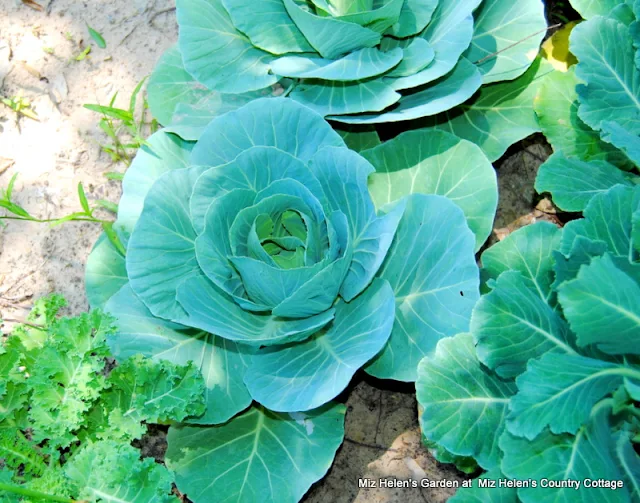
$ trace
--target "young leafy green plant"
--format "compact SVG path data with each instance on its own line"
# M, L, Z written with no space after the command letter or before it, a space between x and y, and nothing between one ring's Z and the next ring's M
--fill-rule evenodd
M62 217L50 219L42 219L32 215L12 199L17 173L11 179L6 189L0 189L0 207L6 210L10 214L4 215L0 215L0 221L5 220L18 220L35 222L40 223L48 223L52 226L56 226L70 221L91 222L98 223L101 225L106 236L114 247L124 253L124 248L118 237L117 233L113 229L113 221L101 219L95 216L95 212L99 209L103 209L113 212L117 211L117 207L111 202L104 200L97 200L97 206L91 207L86 196L82 183L78 183L78 196L82 211L74 212L68 215Z
M128 166L138 149L145 144L145 135L154 133L158 128L158 122L154 119L147 123L147 111L149 107L146 98L143 98L142 107L138 118L136 109L139 95L146 78L139 82L130 96L128 109L116 108L114 104L118 94L117 92L113 95L108 106L96 104L85 104L84 108L102 115L99 125L103 132L108 136L112 143L108 144L100 144L100 148L111 157L113 162L123 162Z
M176 473L178 488L196 503L250 500L260 494L261 501L295 502L327 471L343 438L344 406L333 401L360 368L377 377L414 382L419 357L431 353L440 338L468 329L471 310L479 295L479 272L473 255L489 235L497 201L496 177L491 165L477 146L444 132L415 131L356 154L318 114L290 99L264 98L214 119L194 144L161 130L149 139L125 174L116 228L127 248L123 257L102 237L89 257L86 276L87 293L92 306L102 306L116 317L118 329L108 340L117 359L139 354L180 364L193 360L205 376L207 409L204 415L169 429L167 464Z
M195 139L204 125L213 117L261 96L283 94L340 124L364 125L403 121L439 115L468 100L484 84L513 80L521 76L533 62L546 28L543 3L539 0L362 0L351 2L332 0L278 0L258 3L248 0L178 0L177 17L180 29L178 46L170 50L160 61L151 78L149 88L151 110L161 123L189 139ZM469 135L473 129L467 124Z
M640 3L619 1L593 2L574 0L574 6L587 20L573 29L570 39L570 49L579 62L567 72L556 72L546 76L537 96L535 106L542 130L554 149L554 154L540 167L535 188L540 192L549 192L557 206L563 210L574 212L583 211L593 197L617 184L632 186L640 182L638 167L640 163L640 100L640 59L636 49L640 41Z
M33 110L31 102L29 99L22 96L22 90L20 90L16 96L10 97L0 97L0 102L15 112L18 119L22 116L27 117L36 121L40 121L35 111Z
M420 362L416 387L424 435L449 457L473 458L487 473L482 477L495 480L506 478L533 481L521 488L483 489L478 481L473 489L462 489L452 501L505 501L531 503L571 501L631 502L640 498L640 459L637 454L640 441L640 275L640 189L618 185L591 198L584 212L584 218L570 222L561 230L543 221L518 230L482 254L489 292L481 297L473 311L470 331L439 341L435 354ZM562 485L545 487L545 480ZM569 480L581 482L579 486L567 485Z
M141 438L146 432L145 423L181 421L190 416L199 416L204 410L204 384L200 372L193 364L179 366L166 361L154 361L139 356L127 359L109 373L106 367L109 352L105 339L115 331L111 317L96 311L73 318L57 318L56 314L65 303L61 297L54 295L37 301L26 322L18 326L0 347L0 479L0 498L4 502L25 502L50 501L62 503L112 501L132 503L155 502L179 502L178 498L171 495L173 478L166 468L149 458L140 459L140 452L130 444L132 440Z

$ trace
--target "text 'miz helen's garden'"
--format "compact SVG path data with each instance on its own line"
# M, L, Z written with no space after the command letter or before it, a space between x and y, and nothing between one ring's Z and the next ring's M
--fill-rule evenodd
M3 0L0 36L0 502L5 503L388 503L640 503L640 0L86 0Z

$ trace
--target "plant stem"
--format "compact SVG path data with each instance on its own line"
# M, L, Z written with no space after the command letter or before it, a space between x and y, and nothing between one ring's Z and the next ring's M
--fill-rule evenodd
M32 221L38 223L53 223L58 222L61 218L55 219L42 219L22 217L8 216L0 216L0 220L2 219L15 220ZM85 218L86 217L74 217L71 221L84 221L98 223L107 222L102 220L89 217Z
M22 325L25 325L35 329L41 330L45 328L45 326L43 325L35 324L24 320L5 318L1 321L15 323Z
M0 491L4 491L20 495L33 498L42 499L46 501L52 501L62 503L78 503L77 501L69 498L58 496L51 495L44 493L32 490L9 484L0 483Z

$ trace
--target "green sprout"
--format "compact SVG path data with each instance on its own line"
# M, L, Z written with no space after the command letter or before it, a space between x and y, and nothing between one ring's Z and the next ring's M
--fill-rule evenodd
M16 113L18 117L23 116L30 118L35 121L39 121L39 119L32 107L31 101L29 99L22 96L22 90L20 90L16 96L10 97L4 97L0 98L0 100L4 105L8 107Z
M101 200L96 201L96 206L91 207L86 196L82 183L78 184L78 194L80 205L83 211L78 211L62 217L50 219L43 219L33 216L24 208L12 200L13 191L17 177L15 173L9 182L7 189L0 189L0 208L4 208L10 214L6 215L0 215L0 220L16 220L29 221L39 223L48 223L53 227L69 221L94 222L100 224L111 242L120 252L124 254L124 247L118 237L113 227L113 221L98 218L93 214L99 209L103 209L115 213L118 207L109 201Z
M99 145L101 150L108 154L113 162L124 162L128 167L137 150L146 143L145 137L158 130L158 122L154 119L149 122L146 121L148 106L147 99L143 98L141 111L137 114L136 109L139 95L146 78L137 84L129 100L129 105L128 109L114 107L118 92L113 95L108 106L97 104L84 104L85 108L102 115L99 126L112 142Z

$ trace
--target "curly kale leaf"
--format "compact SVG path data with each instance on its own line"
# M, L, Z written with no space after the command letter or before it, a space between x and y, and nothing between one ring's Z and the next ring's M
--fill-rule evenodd
M56 321L56 317L61 309L67 305L66 300L61 296L57 294L53 294L37 300L27 318L27 324L17 326L13 332L13 335L19 337L27 350L42 347L48 338L48 334L47 329Z
M173 421L181 421L188 417L201 415L205 411L204 394L204 383L199 369L191 363L185 366L176 365L168 361L154 361L138 355L124 361L113 370L107 380L108 389L103 393L97 409L93 411L89 420L89 435L98 438L120 438L128 440L139 438L145 433L146 429L142 422L155 423L165 423Z
M23 363L24 359L24 347L18 337L12 337L7 340L6 344L0 346L0 428L16 424L20 411L22 411L28 396L29 390L26 380Z
M26 369L30 375L29 382L33 392L29 414L35 441L42 441L48 439L50 445L65 447L75 440L75 432L83 423L85 414L100 395L106 384L104 375L105 359L109 354L104 335L113 330L111 318L96 311L73 318L66 318L55 321L49 328L47 341L43 348L37 351L32 366Z
M140 452L129 444L110 440L88 444L75 454L65 466L65 473L79 489L78 497L91 501L131 503L140 503L153 501L155 503L178 503L178 499L171 495L172 476L164 466L156 464L152 458L140 459Z
M27 480L33 477L42 475L46 470L47 466L44 456L39 451L34 444L27 439L18 429L12 428L0 428L0 459L2 459L5 469L16 470L20 469L22 473L22 477Z

